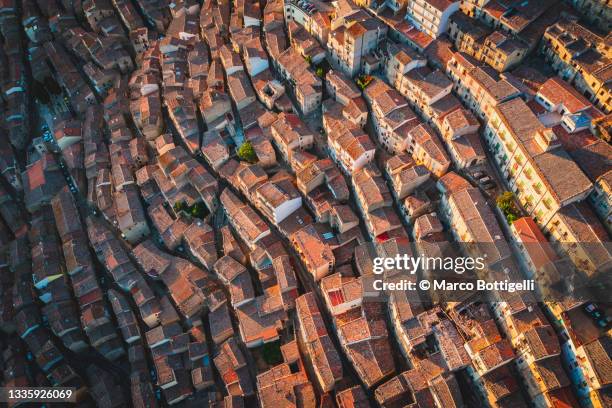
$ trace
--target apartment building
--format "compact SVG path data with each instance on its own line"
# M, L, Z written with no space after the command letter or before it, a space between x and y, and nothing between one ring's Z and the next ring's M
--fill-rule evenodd
M511 34L501 31L493 31L478 20L474 19L460 11L453 14L450 19L449 28L449 35L458 50L466 53L477 59L486 63L497 71L502 72L509 70L520 64L529 51L529 46L515 37Z
M561 125L569 133L576 133L590 128L593 116L598 117L603 116L600 111L594 108L590 102L573 87L558 77L552 77L542 84L534 99L549 112L553 113L553 115L548 115L550 125Z
M612 341L610 336L605 335L587 344L581 346L577 348L576 357L583 369L586 379L586 383L590 392L592 401L595 402L594 406L606 406L605 398L606 388L609 388L612 383L612 376L609 369L612 363L611 357L612 347ZM596 405L598 401L602 405Z
M576 10L578 10L585 19L603 31L612 31L612 9L608 0L568 0Z
M527 273L530 278L543 271L552 264L558 261L559 258L551 245L535 222L532 217L522 217L512 223L510 230L513 236L515 246L520 254L526 266Z
M466 251L473 251L474 256L484 256L489 267L505 260L511 256L510 248L503 234L494 214L479 189L472 186L455 173L451 172L438 180L438 188L444 195L441 202L441 210L443 217L450 226L455 239L459 242L470 244L465 246Z
M511 190L515 193L528 214L532 216L539 226L544 228L558 210L570 204L584 200L592 190L592 183L561 146L554 132L550 128L545 128L525 102L518 97L509 101L499 104L490 115L485 130L485 139L493 153L493 158Z
M611 57L612 51L608 37L603 37L591 31L574 19L563 19L546 29L542 43L541 52L559 76L573 85L595 105L606 113L612 112L612 78L610 74L612 67Z
M462 169L480 164L486 162L486 156L478 132L480 124L470 111L464 108L459 108L444 116L441 128L441 133L452 160L457 167Z
M334 9L330 4L318 1L316 3L303 0L287 0L284 5L284 18L287 26L292 21L304 27L308 33L317 39L320 43L325 44L328 38L330 30L330 16L334 13Z
M436 38L447 31L449 19L452 14L460 9L460 1L444 0L409 0L407 4L406 19L420 30L426 33L433 38Z
M421 123L417 116L408 105L407 101L397 90L392 88L381 80L375 79L366 89L364 95L371 108L374 127L378 136L379 141L388 152L392 154L397 154L406 149L406 142L397 131L400 129L409 130Z
M283 77L291 86L297 100L299 108L302 114L307 115L317 110L320 105L322 98L322 89L323 87L321 79L313 72L309 65L301 55L294 48L289 48L280 54L276 61L278 70Z
M295 186L290 178L281 178L278 173L269 181L264 183L258 187L255 193L256 204L260 211L264 214L277 225L286 218L302 206L302 198Z
M329 59L334 67L349 76L353 77L361 71L366 56L372 51L377 48L381 41L386 37L387 31L387 26L376 19L372 18L368 18L361 21L352 21L337 28L330 32L328 39L327 46L329 54Z
M563 402L573 407L577 402L570 389L570 382L563 368L560 356L561 349L554 329L549 324L543 324L532 328L512 338L517 349L516 365L526 387L526 391L536 406L547 407L553 407Z
M501 1L479 0L464 0L461 8L469 16L479 19L488 26L494 29L503 31L510 34L519 36L525 40L533 46L538 41L541 34L540 28L551 24L555 21L550 21L549 9L558 12L553 6L558 2L554 0L523 1L517 0Z
M343 376L342 362L337 350L328 334L325 324L313 293L309 292L296 299L296 309L300 338L305 347L312 359L311 363L315 378L320 389L327 391L331 391L338 382L342 380Z
M396 90L392 88L381 80L375 80L366 90L364 95L371 107L373 118L374 126L380 142L387 151L392 154L397 154L407 151L417 163L423 165L438 177L445 173L450 165L450 160L440 139L431 126L421 122L409 106L405 98Z
M498 104L516 97L522 93L509 82L501 77L498 73L487 67L465 53L456 52L448 63L447 69L447 73L454 83L453 89L456 94L469 109L478 117L482 119L489 117L492 111Z
M445 149L438 136L432 127L426 124L421 124L410 131L407 138L408 142L407 151L417 163L425 166L430 172L439 177L445 174L450 166L451 162Z
M431 123L433 118L437 115L435 111L445 109L436 109L442 99L450 95L453 85L452 81L448 78L444 72L440 70L433 71L427 67L415 69L406 74L402 86L399 90L411 103L411 105ZM457 101L455 105L460 105Z
M328 136L328 142L331 156L341 165L345 172L351 174L373 160L375 154L376 146L371 140L369 136L357 125L344 119L341 110L342 104L333 103L326 103L323 121L324 128Z
M386 50L386 62L383 68L387 79L397 90L401 89L405 80L405 74L414 69L424 67L427 65L427 59L406 45L399 43L388 42Z
M589 200L593 208L608 231L612 233L612 168L609 167L612 160L612 146L603 140L600 140L587 146L581 148L571 153L576 162L594 184L594 190L589 196Z
M609 244L609 236L589 206L585 203L577 203L566 206L558 211L551 219L545 229L550 235L550 240L559 252L568 256L577 269L589 276L599 275L604 276L612 270L612 250Z

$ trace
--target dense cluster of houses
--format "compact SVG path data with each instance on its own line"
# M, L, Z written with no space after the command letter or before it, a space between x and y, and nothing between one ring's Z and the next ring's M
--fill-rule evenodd
M189 404L225 408L250 406L277 407L606 407L612 405L612 347L610 325L612 311L593 285L585 299L558 296L579 278L603 283L612 271L610 133L610 9L598 0L339 0L331 3L317 0L86 0L80 1L0 0L0 81L0 291L0 376L4 387L55 386L74 387L78 406L149 407ZM535 279L538 293L475 292L460 296L434 290L385 292L372 287L377 259L403 257L484 257L484 269L466 278ZM422 266L418 277L436 278L445 272L440 266ZM393 267L382 275L390 283L407 278ZM496 196L512 198L504 208Z

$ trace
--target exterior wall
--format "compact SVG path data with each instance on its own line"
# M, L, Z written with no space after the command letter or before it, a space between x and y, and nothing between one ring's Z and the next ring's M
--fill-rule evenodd
M378 28L380 29L367 31L365 34L356 38L352 38L345 33L344 43L340 44L333 36L329 37L327 45L330 58L331 64L347 75L353 77L361 71L364 57L378 46L379 42L385 37L387 29L383 27Z
M226 75L229 76L239 71L243 71L243 67L242 65L238 65L236 66L232 66L227 68L226 71Z
M423 165L436 176L440 177L446 173L450 165L450 161L444 163L440 163L432 159L429 155L421 146L417 144L413 144L413 150L409 146L408 151L413 157L416 162Z
M441 12L430 5L427 0L409 0L407 7L407 19L415 23L418 29L425 32L432 37L436 38L447 31L450 17L455 11L459 10L460 2L456 1L443 12Z
M311 94L304 94L299 86L295 88L295 93L300 109L305 116L313 112L319 108L322 98L322 94L319 92Z
M273 214L275 223L278 224L294 212L298 210L302 205L302 199L303 198L299 197L294 199L286 201L275 209Z
M407 184L403 184L397 195L398 199L402 199L413 192L415 190L429 179L429 174L424 174L426 175L421 176L413 181L412 183Z
M259 19L247 16L244 16L244 26L247 27L253 26L255 27L259 27L261 23L261 20Z
M612 8L610 5L609 1L603 0L570 0L571 4L582 14L587 21L597 26L604 31L612 31Z
M455 237L458 242L474 242L473 238L468 232L467 226L462 218L460 217L458 212L454 203L445 196L440 202L441 208L446 217L451 228L452 235Z
M566 47L546 32L540 50L546 60L558 74L561 78L573 85L595 105L607 114L612 112L612 88L605 84L597 77L591 74L574 61L574 52Z
M546 225L551 218L560 208L560 203L553 199L551 193L547 190L545 182L539 177L537 172L526 158L526 154L520 149L508 130L495 113L485 128L485 139L493 153L493 157L501 173L508 182L510 189L516 194L519 201L528 214L532 216L540 226Z
M262 59L257 57L255 58L251 58L246 61L247 69L251 77L255 76L267 69L269 66L268 59Z
M292 20L301 25L306 27L311 25L311 19L309 15L303 10L295 4L291 2L286 2L284 8L285 23L288 24L288 22Z
M470 110L480 119L488 119L493 111L497 104L512 99L520 94L510 95L503 100L498 101L493 99L491 95L477 83L470 78L466 69L458 64L451 62L447 68L447 74L454 83L453 89L457 95Z
M369 151L368 151L363 154L353 162L351 167L350 168L351 171L356 171L362 168L374 159L375 150L371 150Z
M597 266L593 264L588 253L589 247L585 248L582 243L576 242L574 237L570 234L570 230L568 227L556 213L550 220L548 224L543 229L544 231L549 233L551 243L559 249L559 252L566 254L575 266L584 271L594 272L597 270ZM568 242L573 242L577 245L568 245Z
M151 233L146 222L142 221L126 229L123 229L122 232L125 236L125 238L129 243L135 244L142 240L145 237Z
M289 21L294 21L305 28L306 30L322 44L326 44L328 40L329 30L327 27L323 27L319 25L314 17L315 13L310 15L300 8L297 4L290 1L285 2L284 10L285 24L288 24Z
M596 212L602 220L604 225L611 234L612 232L612 192L606 186L608 185L600 178L594 185L594 191L590 194L588 198Z

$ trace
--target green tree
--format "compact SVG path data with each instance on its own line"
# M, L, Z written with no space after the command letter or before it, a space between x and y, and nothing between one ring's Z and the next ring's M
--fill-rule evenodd
M175 212L176 213L180 213L178 212L185 211L185 213L188 209L188 206L186 202L183 200L184 201L179 201L174 204L173 208Z
M506 219L507 221L510 225L514 223L513 222L517 220L519 218L514 214L510 213L506 215Z
M324 76L324 71L322 67L317 67L315 72L316 74L319 78L323 78Z
M368 75L360 75L356 81L356 82L358 86L362 91L372 82L373 78L372 76Z
M203 203L204 202L195 202L191 207L189 211L192 217L202 219L207 215L207 210Z
M515 221L520 217L520 212L517 207L515 203L515 194L509 191L505 191L496 198L496 202L497 206L501 209L505 216L508 223L511 224Z
M496 202L497 206L504 212L510 209L514 206L514 200L515 198L513 193L509 191L505 191L497 197Z
M307 61L308 64L312 65L313 59L312 61L312 56L308 55L303 58Z
M250 163L256 163L258 160L256 153L250 141L245 141L240 147L238 150L237 154L240 159L244 161L246 161Z

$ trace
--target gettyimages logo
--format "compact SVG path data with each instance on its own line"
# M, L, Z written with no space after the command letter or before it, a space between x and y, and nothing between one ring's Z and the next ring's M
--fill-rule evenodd
M399 271L406 272L413 275L419 270L435 270L447 272L453 272L460 275L466 272L477 272L485 269L485 261L483 257L431 257L423 256L413 257L406 254L402 255L398 254L392 258L386 258L378 257L373 259L373 273L379 275L389 271Z
M576 264L572 259L565 257L556 257L552 251L546 259L535 259L539 262L526 262L528 254L541 254L541 248L539 243L523 243L519 250L514 251L503 241L492 243L415 243L416 249L422 252L418 255L410 253L394 254L377 251L376 257L371 257L370 270L365 270L361 277L364 298L374 301L387 301L391 294L397 299L399 294L409 294L409 301L461 301L467 296L477 295L483 298L498 299L510 296L525 296L536 301L572 303L591 301L609 302L609 294L612 289L612 259L605 254L612 254L612 246L607 243L603 246L587 243L581 243L584 253L598 255L597 262Z

